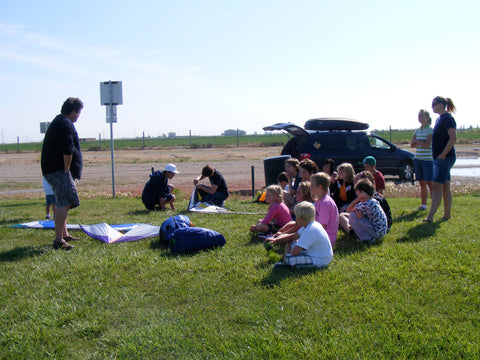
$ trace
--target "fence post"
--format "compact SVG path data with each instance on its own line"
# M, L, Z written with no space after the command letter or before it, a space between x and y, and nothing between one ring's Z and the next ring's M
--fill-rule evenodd
M252 164L251 168L251 172L252 186L252 198L255 198L255 180L254 171L254 167Z

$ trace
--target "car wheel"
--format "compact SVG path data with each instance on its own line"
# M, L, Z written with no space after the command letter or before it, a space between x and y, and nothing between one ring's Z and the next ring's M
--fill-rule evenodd
M410 181L413 179L414 171L413 167L411 162L404 161L400 166L399 173L399 175L400 179L404 181Z

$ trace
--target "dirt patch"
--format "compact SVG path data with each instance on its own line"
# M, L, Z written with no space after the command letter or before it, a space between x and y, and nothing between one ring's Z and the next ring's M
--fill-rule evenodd
M115 192L116 196L139 196L153 169L157 170L163 168L168 163L175 163L180 173L170 182L183 193L189 194L192 189L194 178L199 175L203 166L208 163L212 165L223 174L229 186L229 190L235 192L252 190L252 176L254 180L255 190L264 187L265 183L263 159L276 156L280 153L282 147L271 147L243 148L234 148L184 149L138 150L123 150L114 152L114 172ZM42 191L42 185L39 153L1 153L0 158L0 193L3 197L16 197L26 193L36 193ZM111 153L107 151L86 151L82 154L84 158L84 167L81 180L77 182L78 190L82 197L111 196L113 191L112 180Z
M130 150L114 151L114 175L116 196L139 196L153 168L157 170L162 168L168 163L175 163L180 173L171 182L187 197L191 193L193 179L198 175L205 164L210 163L223 174L229 186L230 191L245 195L251 194L253 177L255 191L265 187L265 179L263 159L280 155L281 147L240 147L232 148L185 149L181 148L146 150ZM1 198L38 197L43 196L40 166L40 153L0 153L0 194ZM107 197L113 195L112 182L111 153L107 151L84 151L84 168L81 181L77 182L79 193L82 198ZM386 196L392 197L417 195L419 191L418 184L401 183L392 178L387 180ZM452 183L453 193L469 193L480 190L480 179L473 177L455 178ZM456 146L458 157L480 158L480 145L460 145Z

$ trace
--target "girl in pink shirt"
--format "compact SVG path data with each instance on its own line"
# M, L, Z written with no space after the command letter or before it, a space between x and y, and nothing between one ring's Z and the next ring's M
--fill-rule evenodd
M250 227L250 231L253 233L261 232L266 233L275 233L280 228L292 220L288 207L282 201L282 188L278 185L271 185L266 188L266 196L265 201L270 204L267 214L263 219L257 221L256 224Z

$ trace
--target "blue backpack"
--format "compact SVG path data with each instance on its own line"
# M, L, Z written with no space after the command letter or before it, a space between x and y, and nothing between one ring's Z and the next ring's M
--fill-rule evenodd
M168 244L172 233L177 229L182 228L190 227L194 226L190 219L184 215L177 215L172 217L168 218L161 224L159 234L160 238L160 242L164 244Z
M212 249L216 247L222 247L225 245L226 241L223 235L213 230L197 227L181 227L172 232L169 237L169 246L172 252L176 252L180 253L197 251L205 249Z

